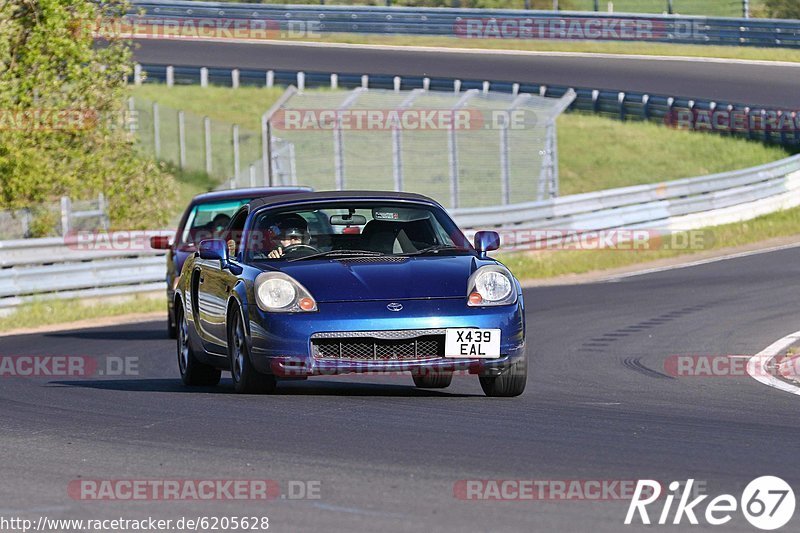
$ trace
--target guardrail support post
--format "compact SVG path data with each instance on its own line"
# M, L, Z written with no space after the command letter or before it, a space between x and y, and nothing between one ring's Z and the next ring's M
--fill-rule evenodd
M70 230L71 210L71 201L69 197L63 196L61 199L61 229L62 237L67 236Z
M142 68L141 64L135 64L134 67L134 86L138 86L142 85L143 76L142 75Z
M488 94L489 92L490 86L490 82L488 81L483 81L482 87L482 91L484 95Z
M200 72L200 84L202 88L204 88L208 87L208 68L204 67L201 67Z
M430 78L426 77L423 78L422 86L423 90L428 91L430 87Z
M239 88L240 82L240 73L239 69L233 69L231 72L231 78L232 88L237 89L235 88Z
M625 99L626 95L625 92L619 92L618 95L619 110L619 114L620 120L625 120L626 116L625 109Z
M174 66L170 66L172 65L166 67L166 84L168 88L170 88L174 86Z
M393 87L395 92L399 92L401 87L401 81L402 81L400 76L395 76L393 79Z
M160 124L159 107L157 102L154 102L152 106L153 125L154 141L154 149L156 159L160 158L161 151L160 134Z
M272 88L274 85L274 71L269 69L266 73L266 79L265 83L267 88Z
M643 119L648 120L649 120L650 116L649 115L649 105L650 95L646 94L642 96L642 115Z
M207 116L203 118L204 128L205 161L205 169L207 174L211 175L212 171L212 152L211 129L211 120Z
M454 93L460 93L461 91L461 87L462 83L460 79L456 79L455 81L454 79Z
M179 161L180 169L184 170L186 166L186 150L185 127L185 115L184 111L178 111L178 126L179 148Z
M331 89L335 89L334 90L338 88L338 74L332 73L330 76L330 85Z
M305 73L301 71L297 73L297 88L299 92L303 92L305 88Z
M363 89L367 89L369 84L369 76L367 75L362 75L361 80L361 86Z
M512 86L512 95L517 95L519 94L520 84L518 83L513 83Z

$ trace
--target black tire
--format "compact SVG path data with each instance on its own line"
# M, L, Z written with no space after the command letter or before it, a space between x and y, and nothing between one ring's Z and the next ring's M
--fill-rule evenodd
M525 390L527 379L527 362L525 358L515 363L508 369L499 376L489 377L479 376L480 384L486 396L493 397L513 397L521 395Z
M201 362L197 359L192 349L188 339L188 323L183 312L182 307L176 306L175 312L179 327L176 328L178 365L182 381L186 386L215 386L220 382L221 372L219 369Z
M277 381L274 376L260 373L255 369L251 361L243 321L240 313L237 308L231 313L228 325L228 351L230 363L230 369L235 391L244 394L263 394L275 392Z
M433 389L446 388L451 384L453 376L453 371L446 371L432 370L427 373L418 374L413 372L412 376L415 386L419 388L429 388Z

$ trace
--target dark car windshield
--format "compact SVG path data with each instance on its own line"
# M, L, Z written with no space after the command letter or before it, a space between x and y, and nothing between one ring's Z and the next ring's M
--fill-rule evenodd
M354 201L300 206L287 209L262 211L256 214L248 236L247 252L249 261L277 260L298 261L316 258L333 258L351 256L417 256L427 254L449 255L475 252L461 231L443 210L424 204L395 203L384 201Z
M225 230L233 215L242 205L248 203L252 199L239 199L210 202L196 205L191 211L188 217L179 242L181 244L195 244L205 239L216 238Z

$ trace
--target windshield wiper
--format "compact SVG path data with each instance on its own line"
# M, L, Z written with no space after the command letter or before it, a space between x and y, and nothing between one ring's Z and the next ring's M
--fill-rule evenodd
M331 250L289 260L286 262L293 262L324 257L337 256L382 256L387 255L380 252L364 250L353 250L344 249L340 250Z
M398 255L406 256L410 256L421 255L427 253L436 253L440 251L456 251L469 252L469 249L452 245L434 245L412 252L404 253Z

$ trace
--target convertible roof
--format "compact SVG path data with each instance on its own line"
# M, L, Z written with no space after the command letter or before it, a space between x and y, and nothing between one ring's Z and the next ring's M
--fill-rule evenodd
M412 193L389 191L361 191L347 190L345 191L324 191L295 194L287 194L271 197L264 197L253 200L249 203L251 210L265 206L289 203L301 203L307 201L346 200L383 200L390 201L395 200L416 201L430 204L439 205L435 200L420 194Z

